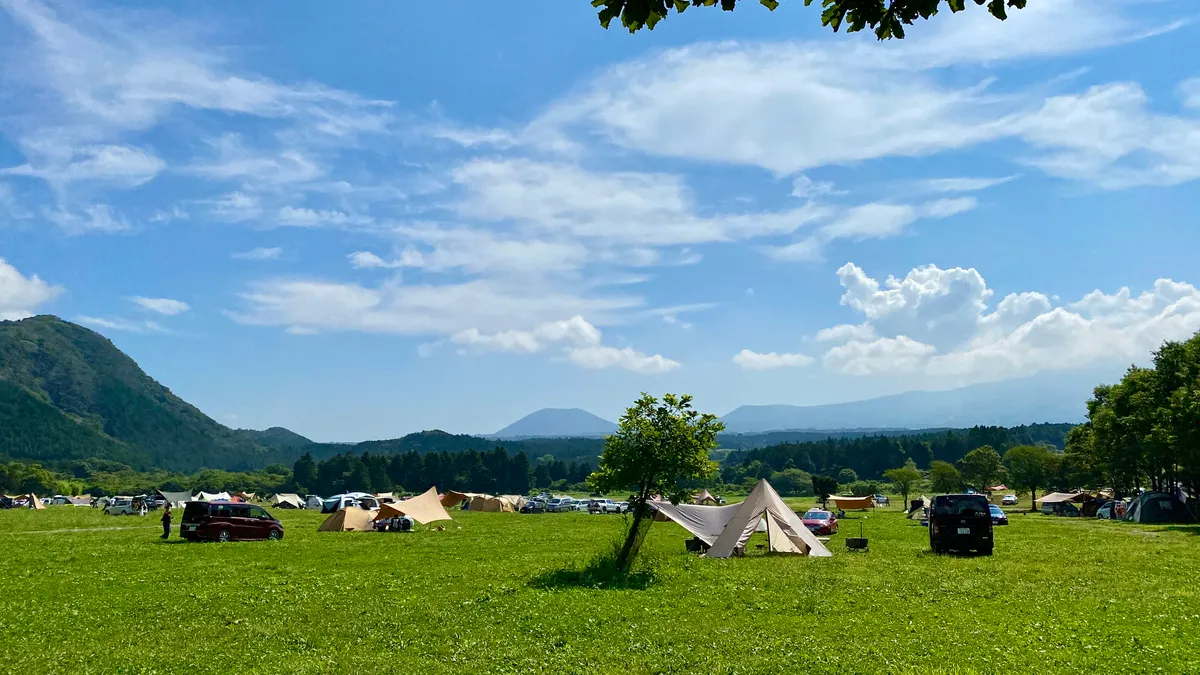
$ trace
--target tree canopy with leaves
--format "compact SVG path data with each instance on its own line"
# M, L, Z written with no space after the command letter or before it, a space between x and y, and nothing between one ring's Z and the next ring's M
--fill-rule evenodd
M991 486L996 484L1004 474L1004 468L1001 457L991 445L985 445L968 452L959 463L962 477L967 484L982 492Z
M1060 457L1057 452L1043 446L1020 446L1009 449L1002 458L1007 468L1008 479L1013 487L1031 492L1031 509L1036 509L1037 491L1049 484L1058 469Z
M891 481L902 494L905 507L907 507L909 495L915 485L921 480L922 476L921 472L917 468L910 458L905 466L888 470L884 472L884 476L887 480Z
M935 492L944 493L954 493L961 489L962 479L959 470L951 463L939 460L935 460L931 465L929 472L931 487Z
M905 25L911 25L919 19L928 20L937 14L944 7L955 13L963 11L969 0L822 0L821 24L836 31L845 26L847 32L856 32L870 27L880 40L905 38ZM713 7L719 4L724 11L732 11L738 6L739 0L593 0L591 5L599 9L598 17L602 26L607 29L613 20L619 18L623 26L633 33L643 28L653 30L657 23L666 18L672 8L679 14L691 7ZM1024 9L1028 0L972 0L977 5L986 5L988 13L1000 20L1006 20L1008 8ZM759 4L773 11L780 5L779 0L759 0ZM805 6L810 6L814 0L803 0ZM742 4L748 4L749 0L742 0Z
M618 569L628 571L652 522L647 504L650 498L658 496L677 504L691 495L685 481L707 480L716 472L717 464L709 459L709 452L717 446L717 434L724 430L724 426L715 415L700 413L692 408L692 396L665 394L661 401L644 392L620 419L618 431L607 437L598 468L587 480L600 493L624 490L634 490L631 506L633 518L624 543L616 559Z

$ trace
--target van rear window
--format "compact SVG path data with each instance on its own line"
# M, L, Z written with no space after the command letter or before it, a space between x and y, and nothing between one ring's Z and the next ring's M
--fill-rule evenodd
M948 495L935 497L934 512L936 516L989 517L989 503L986 498L981 495Z
M182 518L189 521L201 520L208 512L208 504L200 502L190 502L186 504Z

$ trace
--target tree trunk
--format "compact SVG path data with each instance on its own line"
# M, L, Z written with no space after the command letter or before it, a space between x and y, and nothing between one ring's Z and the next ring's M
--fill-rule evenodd
M1036 488L1031 488L1031 512L1035 511L1037 510L1036 503Z
M617 556L616 564L619 570L624 573L629 572L653 520L649 515L649 509L644 500L640 499L635 502L633 513L633 519L624 542Z

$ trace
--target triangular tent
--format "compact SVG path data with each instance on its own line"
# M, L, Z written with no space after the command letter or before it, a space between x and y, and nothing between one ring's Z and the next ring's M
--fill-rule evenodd
M28 496L30 503L31 508L37 510L41 510L45 509L45 507L38 498L35 494L30 493Z
M909 509L907 516L910 519L919 516L923 516L925 511L924 510L930 507L932 502L929 497L922 495L920 498L912 500Z
M449 508L459 506L465 501L470 499L473 495L452 490L448 490L440 497L440 503L445 507Z
M189 492L170 492L159 490L156 492L173 508L184 508L187 502L192 501L192 494Z
M292 493L280 493L275 495L272 501L272 505L276 507L290 509L299 509L304 508L305 504L303 500L296 494Z
M693 503L699 505L708 504L713 505L717 505L717 499L706 490L693 496Z
M408 516L419 523L424 524L444 520L452 520L439 500L436 488L432 487L422 494L403 501L381 505L379 511L374 516L374 520L381 520L399 516Z
M325 532L360 531L373 530L372 522L375 512L354 507L346 507L332 514L319 526L318 531Z
M787 506L767 481L763 479L759 481L746 500L737 506L737 510L706 554L709 558L723 558L731 556L737 548L743 547L753 533L761 518L766 518L768 525L769 549L774 552L791 552L818 557L832 557L831 553L804 525L799 516Z
M830 496L827 501L833 502L838 508L845 510L863 510L875 507L874 499L870 496L864 497Z

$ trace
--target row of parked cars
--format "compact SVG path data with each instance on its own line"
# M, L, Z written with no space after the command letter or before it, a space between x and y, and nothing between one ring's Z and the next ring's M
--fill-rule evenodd
M625 501L620 502L605 498L594 498L578 499L567 496L557 497L544 493L531 498L521 509L521 513L555 513L575 511L585 511L591 513L607 513L622 514L629 511L629 503Z

